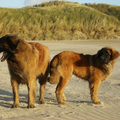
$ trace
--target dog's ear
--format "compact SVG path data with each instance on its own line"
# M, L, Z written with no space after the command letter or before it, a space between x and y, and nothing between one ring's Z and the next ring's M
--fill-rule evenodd
M15 50L16 49L19 42L19 39L17 35L8 35L6 38L6 40L11 50Z
M120 54L117 50L113 49L112 50L112 56L111 60L113 60L117 59L120 55Z

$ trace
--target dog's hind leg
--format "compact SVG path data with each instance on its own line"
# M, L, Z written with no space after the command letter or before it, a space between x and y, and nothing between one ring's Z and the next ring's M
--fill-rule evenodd
M64 89L67 85L69 81L69 79L67 79L67 80L62 77L60 77L60 81L57 86L55 93L56 93L56 97L58 102L58 104L67 104L67 102L65 102L66 98L63 92Z
M45 104L44 95L45 88L46 86L47 78L43 76L42 75L39 79L40 87L40 93L39 104Z
M44 92L46 87L47 79L49 72L49 63L46 68L48 69L44 69L44 70L38 78L39 79L40 89L40 93L39 104L45 104L44 96Z
M12 108L18 108L19 106L19 96L18 91L19 85L17 81L13 79L11 79L11 83L13 90L13 96L14 102L12 106Z
M67 67L66 69L62 70L60 70L64 72L60 74L63 76L60 76L60 80L57 86L56 90L55 94L56 92L56 96L57 98L58 104L67 104L67 102L65 102L66 98L63 92L64 88L66 87L69 82L72 75L72 72L73 70L71 66Z

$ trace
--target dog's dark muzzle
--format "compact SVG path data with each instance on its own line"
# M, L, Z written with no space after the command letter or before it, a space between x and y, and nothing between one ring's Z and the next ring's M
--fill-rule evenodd
M99 59L99 61L103 64L108 64L109 63L109 59L107 59L103 56L102 55Z

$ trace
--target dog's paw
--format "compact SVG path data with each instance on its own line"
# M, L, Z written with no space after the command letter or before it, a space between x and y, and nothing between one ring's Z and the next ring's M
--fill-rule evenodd
M104 103L102 101L101 104L92 104L92 106L99 107L103 107L104 105Z
M20 107L19 104L13 104L11 108L19 108Z
M44 100L40 100L39 103L40 104L45 104L45 101Z
M26 107L29 108L35 108L34 104L30 104Z
M94 101L95 104L102 104L102 103L99 99L98 101Z

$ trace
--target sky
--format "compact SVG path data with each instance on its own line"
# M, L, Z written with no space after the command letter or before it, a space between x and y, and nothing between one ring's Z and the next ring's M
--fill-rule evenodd
M30 6L42 3L43 2L47 2L50 0L0 0L0 7L6 7L17 8L21 8L26 6ZM96 0L98 1L92 0L67 0L65 1L73 2L77 2L81 4L88 3L97 3L95 4L100 3L104 3L114 5L120 6L120 0Z

